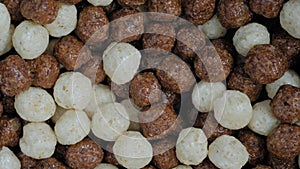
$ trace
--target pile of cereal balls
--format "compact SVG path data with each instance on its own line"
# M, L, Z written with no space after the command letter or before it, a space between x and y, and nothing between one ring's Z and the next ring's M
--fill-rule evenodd
M298 169L300 165L300 6L300 0L0 0L0 169L115 169L120 168L171 169Z

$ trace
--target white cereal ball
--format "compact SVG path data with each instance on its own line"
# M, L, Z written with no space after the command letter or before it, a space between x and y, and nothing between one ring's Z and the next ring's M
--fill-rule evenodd
M0 17L1 15L0 24L0 28L1 26L0 33L1 36L0 37L3 35L8 33L9 32L9 28L11 23L11 20L9 12L5 5L2 3L0 3Z
M62 107L66 109L74 109L83 110L88 105L93 94L93 91L92 84L89 78L78 72L68 72L61 74L57 80L54 87L54 97L57 104Z
M226 89L225 85L221 82L214 83L204 82L206 81L201 81L195 85L192 94L192 102L196 109L201 112L208 112L212 110L213 110L213 103L215 99L221 96Z
M128 131L119 137L116 141L113 147L113 153L114 153L117 160L121 165L127 168L141 168L145 166L150 163L153 155L153 150L151 145L148 141L140 132L132 131Z
M119 169L117 167L111 164L107 163L102 163L100 164L96 167L93 169Z
M55 123L59 120L59 119L67 110L59 106L57 106L56 109L55 113L51 118L52 122Z
M140 131L140 127L139 122L138 115L140 112L141 108L137 107L133 102L131 99L126 99L121 102L122 106L123 105L127 112L129 116L130 124L129 128L128 129L128 130L133 131Z
M280 13L280 23L283 29L284 29L292 36L296 38L300 39L300 22L299 18L300 8L300 1L298 0L290 0L284 4L282 9Z
M56 105L53 98L52 97L46 90L36 87L30 87L29 89L16 95L15 99L14 106L17 112L22 119L32 122L42 122L47 120L51 118L54 114L56 109Z
M90 124L91 124L89 119L85 112L80 110L68 110L58 119L55 125L54 130L57 137L59 143L63 145L71 145L75 144L79 142L89 134L90 128Z
M208 156L211 162L217 167L221 169L239 169L243 167L247 162L249 157L249 153L247 152L246 148L239 140L232 136L226 135L222 135L216 139L211 143L209 147Z
M207 156L208 151L207 149L208 143L207 138L204 132L200 129L192 127L184 129L180 132L176 145L176 156L181 163L188 165L197 165L201 163Z
M15 28L15 26L11 24L9 29L8 33L1 35L0 33L0 55L4 54L10 50L11 50L13 45L12 44L12 36L14 32Z
M248 24L239 28L236 32L233 38L233 43L238 53L243 56L246 56L250 49L254 46L258 44L269 44L270 42L270 35L266 27L260 24L256 23L252 23Z
M252 117L252 108L251 103L249 97L245 94L241 92L232 90L228 90L223 93L222 97L216 99L214 103L214 115L216 119L223 127L234 130L240 129L248 125Z
M273 98L276 94L279 88L283 85L288 84L292 85L296 87L300 87L300 78L298 74L293 70L287 70L281 78L272 83L266 85L266 90L268 94L269 98Z
M58 13L55 19L52 23L48 24L45 25L45 27L49 32L50 35L54 37L61 37L67 35L73 31L76 27L77 21L77 10L75 6L76 5L72 5L61 3L60 2Z
M37 24L32 21L25 20L17 26L14 32L12 40L13 41L13 45L18 54L24 59L34 59L41 55L46 49L48 45L49 41L49 34L46 28L45 28L41 25Z
M128 114L127 113L125 108L119 103L106 103L101 109L101 111L97 112L92 118L92 131L96 137L97 137L106 141L114 141L128 129L130 123Z
M192 167L187 165L179 165L173 168L174 169L192 169Z
M111 4L113 0L87 0L88 2L95 6L107 6Z
M271 100L266 100L255 104L253 107L253 116L248 126L251 130L261 135L268 136L271 131L277 127L280 123L280 121L274 117L270 105Z
M53 131L48 124L44 123L29 123L23 127L23 136L20 140L19 145L21 149L22 152L26 155L35 159L43 159L48 158L52 156L55 150L55 147L57 143L57 140L55 135Z
M0 148L0 168L3 169L19 169L21 168L21 164L20 161L12 151L8 148L4 146L3 146L1 150Z
M203 25L199 25L198 28L210 39L217 39L222 37L226 35L227 31L227 29L223 27L216 15L214 15L211 19L204 24Z
M123 42L119 43L114 43L110 44L104 52L103 57L103 66L104 70L106 73L114 83L119 84L124 84L132 80L135 74L136 74L139 67L141 58L141 54L135 47L128 43L124 43Z

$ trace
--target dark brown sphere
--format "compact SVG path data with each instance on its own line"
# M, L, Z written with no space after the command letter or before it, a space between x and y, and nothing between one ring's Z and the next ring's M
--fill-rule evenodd
M170 169L175 167L179 165L179 162L176 156L175 147L174 148L175 144L170 141L166 140L161 140L163 141L159 141L153 144L153 154L154 152L153 161L154 165L158 167L160 169Z
M258 165L255 167L251 169L272 169L272 167L264 165Z
M148 0L148 12L153 12L154 14L150 14L150 18L153 20L158 21L172 21L176 19L181 15L182 11L180 0ZM158 14L155 14L156 12ZM162 14L159 14L160 13Z
M272 168L273 169L297 169L296 158L290 159L286 160L288 159L281 159L270 153L269 152L268 159L268 163Z
M103 69L103 62L101 57L99 56L93 56L92 58L79 69L79 73L80 72L90 79L93 82L91 83L97 84L101 82L105 79L106 75L104 70Z
M37 164L37 160L34 159L28 156L27 156L21 152L17 154L17 156L20 161L21 165L21 169L33 169L35 168Z
M22 20L23 16L21 15L20 8L20 4L22 0L2 0L1 2L6 6L10 14L11 20L14 21L18 21Z
M249 6L251 10L257 14L261 15L267 18L276 18L278 15L283 5L284 1L285 0L249 0Z
M67 169L67 167L62 163L56 159L52 157L53 158L42 159L44 160L38 161L38 162L36 166L36 169Z
M144 5L146 2L146 0L117 0L118 3L124 7L128 7L135 8L139 6Z
M0 144L4 146L13 147L17 145L18 145L21 133L22 128L21 119L17 117L12 118L6 117L8 116L2 116L4 117L0 117Z
M189 1L185 1L185 3L183 3L183 9L185 12L185 18L190 22L196 25L201 25L208 21L213 15L214 13L216 0L190 0Z

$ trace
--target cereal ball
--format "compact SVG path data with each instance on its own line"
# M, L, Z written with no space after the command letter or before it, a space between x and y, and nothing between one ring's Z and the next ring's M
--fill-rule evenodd
M53 116L55 112L56 106L56 105L53 98L52 97L46 90L39 88L34 87L30 87L29 89L16 95L15 100L14 106L19 116L23 119L27 121L34 122L42 122L47 120Z
M115 155L118 162L123 166L127 168L141 168L145 166L150 163L151 159L152 159L153 153L152 147L145 137L143 137L141 133L132 131L127 131L129 132L126 132L117 139L113 147L113 152Z
M63 169L67 169L65 165L60 162L56 159L52 157L53 158L49 158L39 161L35 167L37 168L50 169L54 168Z
M121 101L121 103L124 107L126 109L126 113L127 112L129 117L130 123L128 130L133 131L140 131L140 127L139 122L138 115L140 112L140 108L135 105L131 99L125 99Z
M189 1L185 1L185 3L183 3L183 9L185 12L185 18L190 22L196 25L201 25L205 23L212 17L214 13L215 5L216 1L214 0L204 0L206 1L200 0L191 0Z
M276 49L274 46L266 44L261 44L263 45L257 45L255 46L249 51L245 60L245 64L244 68L245 72L249 75L252 80L258 83L264 84L268 84L273 82L280 78L283 75L287 68L287 58L282 54L280 50Z
M89 169L93 169L99 164L100 164L104 156L104 153L101 147L96 143L90 139L84 139L84 140L74 145L72 145L67 149L66 156L66 163L71 167L75 169L83 169L81 168Z
M49 24L46 24L45 27L49 32L50 35L54 37L60 37L65 36L72 32L74 30L75 30L77 22L77 10L75 6L76 5L72 5L60 3L59 6L59 8L57 16L53 22Z
M20 161L21 165L21 169L31 169L35 167L36 167L38 161L37 160L32 158L28 156L27 156L21 152L17 154L18 157Z
M170 24L162 23L153 23L155 24L150 24L150 25L146 27L146 32L143 36L142 41L144 50L145 49L152 48L157 49L161 49L165 51L172 51L173 48L175 43L175 37L176 35L174 27Z
M119 85L120 84L124 84L132 80L138 69L140 64L141 57L141 53L133 46L128 43L124 43L122 42L120 43L114 43L110 44L104 52L103 57L103 66L105 73L109 76L112 81L113 82Z
M216 99L214 103L214 115L217 121L224 127L234 130L240 129L248 125L252 117L252 108L251 103L249 97L245 94L238 91L230 90L228 90L223 93L222 97Z
M218 169L212 162L208 160L208 158L205 159L205 160L198 165L194 166L194 169Z
M112 0L86 0L94 6L108 6L114 1Z
M44 123L29 123L23 127L23 136L20 140L19 145L21 149L22 152L26 155L35 159L43 159L48 158L52 156L55 150L55 147L57 143L57 140L55 135L53 131L48 124Z
M18 21L22 20L23 17L20 12L20 4L22 0L2 0L2 3L5 5L8 10L12 21ZM2 19L4 19L3 17Z
M218 17L222 25L226 28L238 28L246 24L250 21L251 21L253 15L249 8L247 4L247 1L243 0L220 0L218 5L217 12Z
M267 142L267 148L269 152L273 154L277 157L281 159L285 159L287 160L295 158L296 156L300 154L300 126L294 126L287 124L281 124L281 125L268 135Z
M282 85L289 84L296 87L300 87L300 78L298 74L293 70L287 70L282 77L277 80L274 82L266 85L266 90L268 94L269 98L273 98L276 94L278 90Z
M193 74L188 65L182 60L176 56L174 55L170 55L167 57L158 65L156 75L160 81L161 85L166 88L171 90L178 94L186 92L190 90L194 84L196 82Z
M0 168L3 169L19 169L21 168L21 164L20 161L10 149L4 146L3 146L1 150L0 151Z
M68 110L59 118L55 125L54 129L59 143L63 145L70 145L78 143L80 141L88 135L90 131L90 123L91 123L88 117L85 112L78 110Z
M173 106L174 105L175 105L181 102L180 97L180 96L181 95L177 94L169 89L162 89L163 93L162 98L163 99L163 103L166 103Z
M152 165L148 165L148 166L141 168L144 169L155 169L157 168Z
M57 1L53 0L25 0L20 3L20 9L21 13L26 19L35 21L36 22L40 24L47 24L52 23L55 19L58 13L59 7Z
M252 80L250 78L245 72L244 69L244 64L240 64L242 65L237 66L230 75L227 84L229 89L233 90L237 90L241 92L246 94L249 98L251 102L253 102L257 100L260 94L262 89L263 89L263 85Z
M208 112L213 110L213 103L215 99L221 96L226 89L225 85L222 83L221 82L211 83L203 81L201 81L195 85L193 90L192 97L192 102L196 109L201 112Z
M129 7L133 8L144 5L146 2L146 0L117 0L119 4L123 6L124 7Z
M74 5L75 4L76 4L82 1L83 0L57 0L60 2Z
M180 16L182 11L181 6L180 0L149 0L148 3L148 12L155 12L154 14L150 14L150 18L155 21L171 21L175 19ZM164 13L162 14L155 14L157 13Z
M173 168L174 169L192 169L192 167L187 165L179 165Z
M170 169L179 165L179 161L177 159L174 146L175 144L170 141L166 140L163 140L153 144L153 154L154 152L153 161L154 165L158 167L160 169Z
M280 123L280 122L273 114L270 105L271 101L270 100L266 100L261 102L256 103L253 107L253 114L252 118L249 123L248 126L251 130L261 135L268 136L271 131L276 128L277 128Z
M122 104L114 102L116 103L108 103L102 106L101 111L97 112L92 118L92 124L91 129L95 136L103 140L108 141L114 141L128 129L130 123L129 118L129 116L126 110Z
M269 44L270 42L270 35L266 27L260 24L256 23L251 23L244 26L243 26L237 30L233 38L233 43L238 53L243 56L246 56L250 49L256 45L261 44Z
M281 86L273 99L271 103L271 106L272 112L277 119L284 123L290 123L292 124L300 122L300 108L298 105L300 104L300 100L297 98L300 98L300 88L295 87L291 85L285 85Z
M17 117L11 118L10 118L6 116L2 116L4 117L0 117L0 145L5 146L13 147L17 145L18 145L19 140L22 128L21 119Z
M57 106L56 109L55 114L51 117L51 121L55 124L59 119L67 110L59 106Z
M42 54L46 49L48 45L49 41L49 35L47 29L42 26L31 21L25 20L18 25L15 30L12 39L13 45L18 54L24 59L32 59L36 58ZM21 1L24 2L28 2L26 1Z
M74 108L75 109L81 110L88 106L89 102L90 102L93 91L91 81L86 77L80 73L78 72L68 72L61 74L57 80L53 89L54 89L53 95L55 100L58 105L66 109Z
M86 76L91 80L93 84L97 84L101 82L105 79L106 75L103 69L103 64L102 57L98 56L93 56L92 58L79 69L79 72Z
M289 34L295 38L300 39L300 25L297 18L298 18L300 10L300 2L297 0L290 0L284 4L282 9L280 13L280 23L282 28L286 30Z
M102 163L100 164L95 168L93 169L119 169L114 165L106 163Z
M213 17L204 24L203 25L199 25L198 28L200 30L210 39L217 39L225 36L227 32L227 29L223 27L216 15L213 16Z
M5 4L1 3L0 4L0 10L1 18L0 25L2 29L0 31L1 36L5 34L9 31L10 23L11 23L11 19L10 14Z
M11 24L8 32L3 33L3 32L1 33L0 31L0 55L2 55L10 51L11 50L13 46L12 42L12 38L15 28L15 26Z
M208 156L210 160L213 164L219 168L223 169L232 168L242 168L246 163L248 161L249 155L246 148L239 140L232 136L224 135L222 135L209 145Z
M268 162L273 169L294 169L298 168L296 167L297 163L296 165L296 160L294 159L285 160L287 159L281 159L270 153L269 152L268 161Z
M261 15L267 18L276 18L278 15L283 5L284 0L250 0L249 2L249 6L251 10L257 14Z
M254 168L252 169L273 169L269 166L263 165L258 165Z
M208 144L207 139L204 132L200 129L191 127L192 128L186 128L181 131L177 140L176 147L176 155L180 162L187 165L197 165L201 163L207 156L208 151L207 148Z
M80 41L74 36L70 35L69 35L62 38L61 38L59 42L55 44L54 49L54 55L63 66L68 70L74 70L80 68L81 66L89 61L91 57L91 51Z
M83 10L79 15L79 16L77 24L76 31L75 31L77 35L82 41L86 43L87 42L92 44L103 41L104 40L108 38L109 34L109 21L105 13L101 7L92 6L88 6L83 9Z

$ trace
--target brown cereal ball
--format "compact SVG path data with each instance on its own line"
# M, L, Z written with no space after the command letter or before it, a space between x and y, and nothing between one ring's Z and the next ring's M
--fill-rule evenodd
M194 166L193 169L218 169L207 157L205 160L198 165Z
M130 83L130 89L129 91L132 98L134 102L137 106L142 107L148 106L157 102L160 101L161 97L161 85L160 85L158 80L152 72L143 72L145 73L140 73L136 75Z
M170 55L164 59L159 65L157 68L157 70L156 74L162 86L171 90L178 94L183 93L189 91L195 82L195 79L193 74L188 65L183 61L177 57L173 55Z
M180 16L182 11L181 6L180 0L148 0L148 12L154 12L166 14L171 15L173 16L169 16L157 14L150 15L150 17L152 20L159 21L171 21L175 19Z
M237 53L234 46L231 42L226 39L214 39L210 41L212 42L211 43L216 47L214 48L219 48L225 50L227 50L231 55L235 55Z
M244 69L244 64L240 64L242 65L237 66L230 75L227 84L229 89L236 90L240 91L246 94L249 98L251 102L255 102L258 98L260 94L263 87L263 85L255 82L252 80L250 78L245 72Z
M153 153L154 151L153 161L154 165L158 167L160 169L170 169L175 167L179 165L179 162L176 156L175 147L174 148L175 144L170 141L166 140L161 140L163 141L159 141L153 144Z
M90 60L91 56L91 51L79 40L74 36L70 35L68 35L60 39L60 41L55 44L54 49L54 55L61 64L68 70L74 70L79 68L84 64Z
M39 168L40 169L55 169L53 168L58 169L67 169L67 167L56 159L52 157L53 158L50 158L44 159L38 162L36 166L37 169Z
M82 1L83 0L58 0L59 2L71 4L73 5L78 3Z
M171 52L174 46L175 42L175 37L176 35L174 27L170 24L160 23L153 23L155 24L150 24L147 28L146 32L143 36L142 41L144 50L145 49L151 48L158 49L162 49L162 50Z
M280 78L283 75L287 68L287 60L286 56L283 55L280 50L276 49L274 46L267 44L263 44L259 45L255 45L248 53L246 58L245 59L245 68L244 66L245 71L250 77L252 80L258 83L264 84L268 84L273 82Z
M90 79L92 82L93 83L97 84L101 82L105 79L106 75L104 70L103 69L103 64L102 57L98 56L93 56L92 58L79 69L79 73L80 72Z
M181 29L180 29L177 34L177 42L175 48L175 53L180 55L183 59L192 59L196 56L196 52L198 52L202 50L206 43L206 39L204 33L203 33L194 27L185 27Z
M30 60L26 63L29 65L32 79L32 85L39 87L46 88L46 89L51 88L53 87L59 75L60 70L59 65L55 57L47 54L44 54L33 60Z
M219 48L215 47L212 45L203 48L199 56L196 57L194 63L195 72L198 77L202 80L209 82L217 82L225 80L230 73L233 65L233 58L230 53L226 50Z
M75 169L80 169L84 168L87 169L91 169L95 168L98 164L100 164L103 158L104 154L104 153L101 147L96 143L90 139L84 139L84 140L74 145L72 145L67 149L65 160L66 158L66 163L71 167Z
M145 4L146 2L146 0L117 0L118 3L124 7L129 7L134 8Z
M18 145L22 128L21 119L17 117L12 118L6 117L8 116L4 116L0 118L0 141L3 146L6 146L13 147L17 145Z
M276 18L278 15L283 5L284 0L250 0L249 2L249 6L251 10L257 14L261 15L267 18Z
M55 0L23 0L20 5L21 14L27 19L30 19L38 23L43 24L48 24L52 23L55 19L58 13L59 7L58 2Z
M6 59L1 61L0 64L0 84L2 93L8 96L14 96L21 92L26 90L30 87L31 83L31 78L30 80L28 71L29 72L26 67L26 63L20 56L16 55L11 55L6 58Z
M19 155L17 155L21 163L21 169L33 169L35 168L37 164L37 160L34 159L28 156L27 156L21 152L19 153L17 154Z
M122 8L120 10L113 12L110 18L111 22L111 28L112 38L117 41L128 42L129 42L140 39L140 38L144 31L144 18L143 14L138 12L137 10L133 9Z
M103 41L108 38L109 34L109 21L102 7L90 6L88 6L84 8L82 12L80 12L78 20L76 29L75 31L78 37L84 42L88 42L92 44Z
M218 5L217 12L218 19L219 19L222 25L226 28L238 28L248 23L252 19L253 15L248 6L246 0L220 0Z
M267 148L269 152L273 154L277 157L281 159L285 159L287 160L295 158L296 156L300 154L300 126L296 126L285 124L281 124L278 128L268 135L267 142Z
M205 23L212 17L214 13L215 5L216 1L214 0L188 0L190 1L185 1L183 10L185 11L185 18L192 23L196 25L201 25Z
M164 101L163 102L168 104L172 106L178 104L180 101L180 95L168 89L162 89L163 93L163 95L162 99L164 99Z
M273 169L297 169L296 164L297 166L295 158L293 159L281 159L270 153L269 154L268 159L268 163L272 168Z
M258 165L255 167L251 169L273 169L269 166L263 165Z
M299 101L300 95L300 88L295 87L291 85L288 84L286 85L281 86L277 93L271 102L271 106L272 112L277 119L284 123L291 123L291 124L300 122L300 99Z
M20 11L20 4L22 0L2 0L2 2L7 8L10 14L11 20L14 21L19 21L23 18Z

